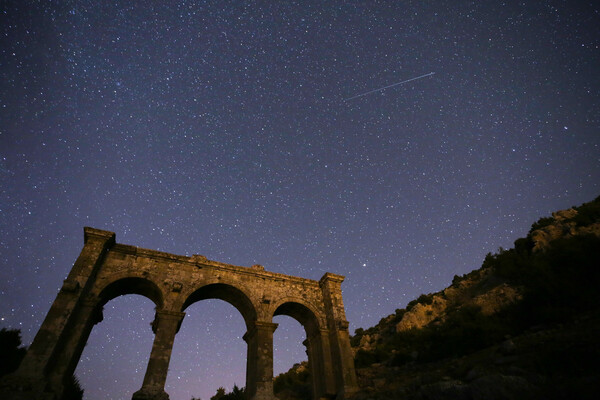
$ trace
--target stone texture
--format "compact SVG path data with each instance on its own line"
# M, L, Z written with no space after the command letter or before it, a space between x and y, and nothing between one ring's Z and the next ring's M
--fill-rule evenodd
M595 223L585 226L578 226L574 220L578 213L578 211L574 209L570 209L566 210L563 210L552 213L553 221L548 225L534 231L530 234L534 243L533 251L535 252L544 250L548 248L551 241L563 237L570 237L585 234L593 234L600 237L600 223Z
M483 315L491 315L500 311L508 305L515 303L523 297L520 288L511 286L499 280L488 270L475 271L473 276L432 295L431 305L418 303L403 315L401 320L396 325L396 332L422 328L435 321L443 321L449 309L469 305L479 306Z
M415 328L420 328L428 324L440 316L444 314L447 306L447 301L440 296L434 296L432 304L417 304L408 312L404 316L401 321L397 324L396 329L397 332L403 331Z
M492 315L504 308L507 304L512 304L522 299L522 294L515 288L505 283L495 287L488 291L473 298L473 303L479 306L483 315Z
M273 333L277 326L271 322L274 315L286 314L296 319L305 327L307 335L307 351L312 371L314 398L330 398L343 399L358 389L341 291L342 276L326 273L319 282L266 271L264 267L258 264L248 268L212 261L201 255L187 257L116 243L114 233L85 227L84 246L19 369L0 383L0 399L43 399L61 396L63 378L72 374L92 328L101 318L103 305L115 297L125 294L138 294L148 297L156 304L156 317L152 326L156 335L142 388L134 394L133 399L169 399L164 387L174 338L184 318L186 307L203 299L217 298L228 302L238 309L244 318L248 331L244 337L248 344L247 391L250 400L274 400L272 387L273 371Z

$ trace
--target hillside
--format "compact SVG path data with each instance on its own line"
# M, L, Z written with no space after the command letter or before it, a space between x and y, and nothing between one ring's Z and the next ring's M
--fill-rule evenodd
M600 367L597 362L600 355L600 311L600 196L593 201L571 209L557 212L534 223L526 237L516 240L513 248L486 255L482 267L463 276L455 276L451 286L439 292L421 296L393 314L383 318L375 327L357 330L351 339L361 391L355 395L355 400L378 399L549 399L595 398L600 388ZM308 372L303 364L300 375L293 369L275 380L282 399L305 399Z

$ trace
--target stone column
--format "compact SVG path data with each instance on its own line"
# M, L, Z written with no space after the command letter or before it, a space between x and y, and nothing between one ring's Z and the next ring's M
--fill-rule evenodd
M329 331L329 343L331 347L331 355L336 385L336 399L344 399L357 391L358 387L349 337L348 327L349 323L346 319L342 297L341 285L345 277L327 272L321 279L319 283L322 290Z
M246 379L246 395L249 400L276 400L273 391L273 334L278 325L271 322L255 321L253 326L246 333L243 338L248 344L247 370Z
M42 399L62 396L62 385L55 383L62 381L67 377L63 376L53 379L54 385L49 381L49 375L58 368L68 371L62 357L63 352L73 350L66 347L70 343L71 329L78 324L76 321L82 298L86 296L95 281L95 277L101 268L105 253L115 242L115 236L113 232L104 231L86 227L84 231L84 246L64 283L26 354L18 370L3 379L0 383L0 397L15 399ZM73 361L68 359L67 364Z
M151 353L144 379L142 387L140 390L133 394L132 400L168 400L169 396L164 390L174 340L185 313L172 311L158 310L152 325L155 336Z
M54 363L49 366L49 380L51 383L51 387L56 388L56 392L62 392L63 384L65 380L71 376L74 372L91 331L94 325L103 320L102 309L98 298L85 298L80 301L75 310L65 334L63 350L57 356Z
M313 396L316 399L332 399L336 397L335 381L331 356L331 348L329 342L329 333L327 329L320 329L302 343L306 346L312 380Z

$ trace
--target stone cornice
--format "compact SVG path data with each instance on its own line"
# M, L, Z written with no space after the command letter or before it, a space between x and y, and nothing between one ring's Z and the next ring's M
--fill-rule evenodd
M325 282L330 281L341 283L343 282L345 278L344 276L328 272L323 275L323 276L319 281L319 285L322 286Z
M176 262L199 268L208 268L225 271L229 271L241 274L268 279L272 281L293 282L314 287L318 287L320 283L314 280L303 278L272 272L262 269L257 265L249 267L238 266L211 260L201 255L184 256L123 244L116 243L110 250L112 252L124 254L165 262ZM341 277L338 275L328 273L323 276L330 276Z
M84 243L86 243L90 238L94 238L99 239L105 241L111 241L114 243L116 239L116 234L113 232L98 229L89 227L84 227Z

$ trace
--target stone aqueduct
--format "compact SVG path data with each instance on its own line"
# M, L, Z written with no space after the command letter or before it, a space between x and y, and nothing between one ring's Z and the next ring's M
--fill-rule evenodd
M235 306L244 318L247 329L243 339L247 342L246 392L250 400L274 399L273 388L273 333L278 325L271 321L274 315L288 315L299 321L305 329L307 353L312 374L313 399L344 399L358 389L341 292L342 276L326 273L319 282L266 271L258 265L248 268L219 263L198 255L187 257L115 243L115 233L91 228L84 228L84 246L18 370L4 379L0 384L0 397L10 399L59 399L63 390L63 383L74 371L93 326L102 320L102 307L110 300L123 294L138 294L150 298L156 305L156 314L152 327L155 337L141 389L133 395L133 399L169 399L164 389L173 343L188 306L203 299L221 299Z

